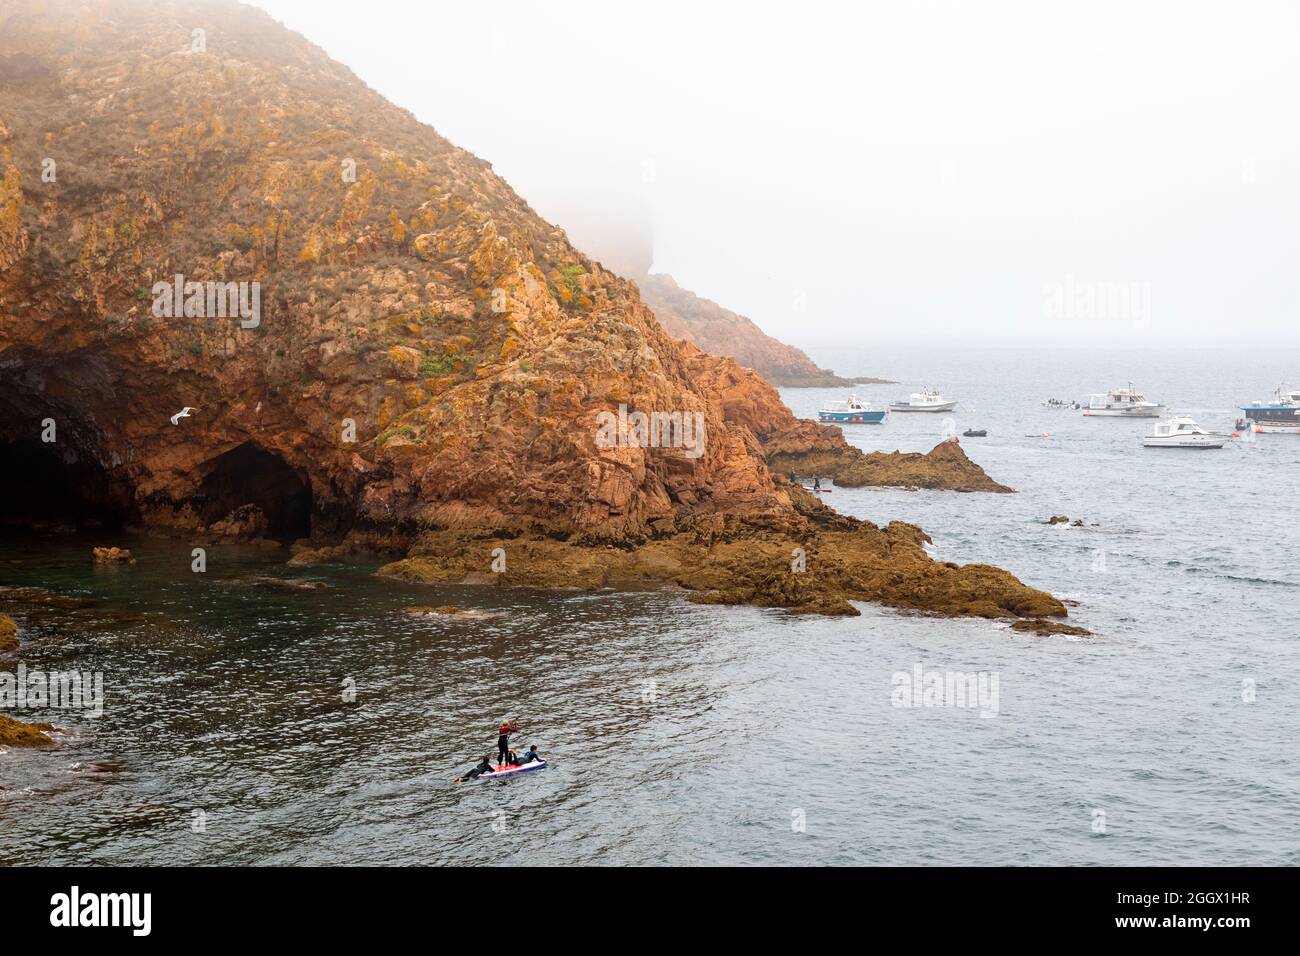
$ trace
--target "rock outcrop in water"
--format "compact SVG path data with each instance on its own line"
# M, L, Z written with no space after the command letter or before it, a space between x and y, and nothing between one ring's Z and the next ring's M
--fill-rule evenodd
M694 589L705 599L844 613L851 598L953 614L1064 616L1061 603L994 568L937 564L924 555L921 530L896 523L885 529L832 513L780 476L788 470L843 474L844 482L881 483L889 476L832 429L794 419L773 388L745 368L671 339L630 284L579 253L484 163L375 94L346 69L257 10L231 2L16 0L0 14L0 443L7 447L0 498L38 509L73 501L87 511L174 532L305 538L321 549L349 533L414 545L387 574L422 581L484 575L520 583L592 585L655 580ZM793 581L790 552L796 546L813 558ZM490 570L487 555L502 546L509 571ZM901 460L897 477L916 481Z
M725 419L745 426L758 439L770 468L783 475L828 476L845 487L883 486L1005 493L1014 491L990 478L979 465L969 459L956 439L943 440L928 453L866 453L846 442L841 428L796 418L770 386L752 370L737 367L734 363L719 363L693 349L688 351L696 377L719 402Z
M16 622L6 614L0 613L0 652L12 650L18 647L18 630Z
M44 746L53 742L47 733L55 730L54 726L48 723L28 724L0 713L0 746Z

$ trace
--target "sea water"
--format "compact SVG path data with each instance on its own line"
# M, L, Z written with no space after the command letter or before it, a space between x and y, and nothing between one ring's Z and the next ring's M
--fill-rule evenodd
M821 618L753 608L692 605L673 592L626 594L416 586L375 579L368 564L285 569L283 553L214 546L203 574L191 572L190 542L94 536L0 538L0 586L35 586L95 600L91 607L44 615L0 667L104 674L104 714L7 712L67 728L55 749L0 752L0 863L349 864L1300 864L1300 718L1299 436L1269 435L1215 452L1141 448L1149 422L1097 419L1041 406L1129 382L1214 431L1230 430L1240 405L1300 376L1300 353L1200 352L837 351L812 356L842 373L899 378L899 385L857 387L859 397L882 402L933 385L961 403L954 415L893 415L884 426L845 426L850 441L868 450L924 451L953 429L988 428L988 438L962 441L970 456L1017 495L834 488L826 503L871 521L907 520L927 529L939 560L994 563L1071 602L1071 620L1096 632L1086 639L1017 634L998 621L927 619L864 603L860 618ZM523 723L515 745L537 744L550 766L507 782L455 785L450 780L495 748L495 725L509 712ZM805 418L848 389L783 390L787 404ZM88 557L94 544L130 546L138 560L132 567L96 567ZM414 604L480 609L478 617L409 616ZM251 580L260 574L322 585L302 590ZM1055 513L1083 520L1083 527L1044 524Z

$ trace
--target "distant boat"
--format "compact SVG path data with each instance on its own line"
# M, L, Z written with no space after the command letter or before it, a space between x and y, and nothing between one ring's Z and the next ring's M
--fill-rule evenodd
M987 437L987 430L983 429L975 430L977 429L969 429L963 432L963 437Z
M1127 388L1091 395L1087 406L1083 411L1083 416L1094 417L1153 418L1158 418L1164 413L1164 408L1161 404L1149 401L1129 383Z
M1280 385L1274 392L1273 399L1268 402L1256 402L1241 407L1248 419L1254 422L1254 431L1261 433L1281 433L1300 434L1300 390L1293 390Z
M1223 448L1230 436L1209 433L1189 417L1175 417L1157 423L1150 434L1143 439L1143 446L1150 447L1209 449Z
M847 401L828 401L819 412L819 421L840 424L878 424L884 421L887 412L882 408L874 408L851 395Z
M958 402L945 399L939 392L932 389L927 389L922 392L912 394L908 400L899 400L892 403L888 406L890 412L942 412L955 410Z

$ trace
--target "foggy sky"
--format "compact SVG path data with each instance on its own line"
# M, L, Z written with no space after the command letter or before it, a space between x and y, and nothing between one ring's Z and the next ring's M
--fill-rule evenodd
M254 0L258 5L353 69L364 81L494 167L544 217L561 225L584 252L647 245L655 268L794 344L856 343L1143 345L1300 344L1300 14L1295 3L1161 2L800 3L373 0Z

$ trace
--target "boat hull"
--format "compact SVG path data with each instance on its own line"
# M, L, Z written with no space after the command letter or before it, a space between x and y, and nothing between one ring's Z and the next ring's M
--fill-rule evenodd
M891 412L918 412L933 413L953 411L957 406L957 401L943 403L922 405L898 404L891 404L888 410Z
M1143 439L1143 446L1150 448L1206 449L1222 449L1229 440L1227 436L1213 435L1184 435L1168 438L1150 437Z
M1082 414L1086 417L1146 418L1160 418L1164 411L1163 406L1155 406L1150 408L1132 409L1084 409Z
M829 412L824 411L820 412L818 418L820 422L834 424L879 424L884 421L886 413L882 411Z
M1245 417L1254 423L1254 430L1259 433L1277 433L1300 434L1300 410L1289 405L1259 407L1242 406Z

